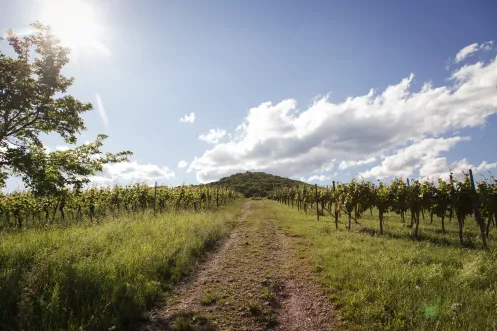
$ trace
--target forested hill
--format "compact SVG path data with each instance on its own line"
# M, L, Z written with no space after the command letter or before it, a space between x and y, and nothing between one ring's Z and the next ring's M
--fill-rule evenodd
M266 197L268 193L277 188L303 184L303 182L261 172L247 172L243 173L239 173L226 177L220 179L220 180L211 184L214 185L218 184L229 187L245 195L245 197Z

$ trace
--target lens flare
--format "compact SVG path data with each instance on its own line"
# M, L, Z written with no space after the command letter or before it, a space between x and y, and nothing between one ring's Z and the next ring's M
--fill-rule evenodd
M91 50L96 51L104 55L111 56L110 50L98 40L102 37L102 29L97 23L97 19L95 11L91 4L87 2L78 0L42 0L41 23L50 25L55 35L59 37L62 43L66 46L77 52L83 50Z

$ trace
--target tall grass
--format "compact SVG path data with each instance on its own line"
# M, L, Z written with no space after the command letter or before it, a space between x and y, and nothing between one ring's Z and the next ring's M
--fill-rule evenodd
M175 282L190 270L205 250L229 232L229 224L240 211L240 200L217 211L198 213L185 212L160 214L155 218L150 214L125 217L94 226L78 226L65 229L30 230L19 233L0 233L0 330L18 329L31 330L102 330L124 328L135 319L147 308L161 300Z
M389 215L385 228L387 233L383 236L378 235L379 227L376 213L372 216L367 215L359 221L362 226L354 225L353 231L347 232L343 223L337 231L331 218L323 217L318 223L314 215L308 215L272 201L267 201L286 232L302 237L301 255L311 260L321 280L330 291L332 299L344 319L346 328L380 330L497 330L497 243L495 239L496 229L491 232L489 240L490 251L473 248L481 246L476 225L469 224L475 220L468 220L466 246L461 248L458 242L456 221L448 224L449 234L439 234L440 220L435 219L431 226L428 218L420 225L421 239L416 241L410 236L411 230L393 214Z

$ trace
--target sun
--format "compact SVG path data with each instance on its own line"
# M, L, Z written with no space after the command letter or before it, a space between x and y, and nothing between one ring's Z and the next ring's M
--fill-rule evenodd
M42 0L41 23L50 25L55 35L60 38L61 43L69 47L76 52L84 50L95 50L106 55L110 55L109 49L98 40L102 37L102 28L98 25L95 11L91 4L82 0Z

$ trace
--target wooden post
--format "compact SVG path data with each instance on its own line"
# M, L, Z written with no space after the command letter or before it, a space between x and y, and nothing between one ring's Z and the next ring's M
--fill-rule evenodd
M334 205L335 203L335 222L336 228L338 231L338 200L336 196L336 190L335 181L332 182L333 186L333 200L332 198Z
M154 193L154 218L156 215L156 208L157 192L157 182L155 182Z
M306 186L304 186L303 189L303 198L302 200L304 211L307 215L307 205L305 201L306 195Z
M472 170L470 169L469 168L469 173L471 182L472 196L473 207L474 209L475 217L480 228L481 235L483 243L483 248L487 250L487 245L486 241L485 230L482 218L479 209L479 203L474 181L473 176Z
M315 184L315 189L316 205L316 209L317 221L319 221L319 202L318 191L317 184Z

